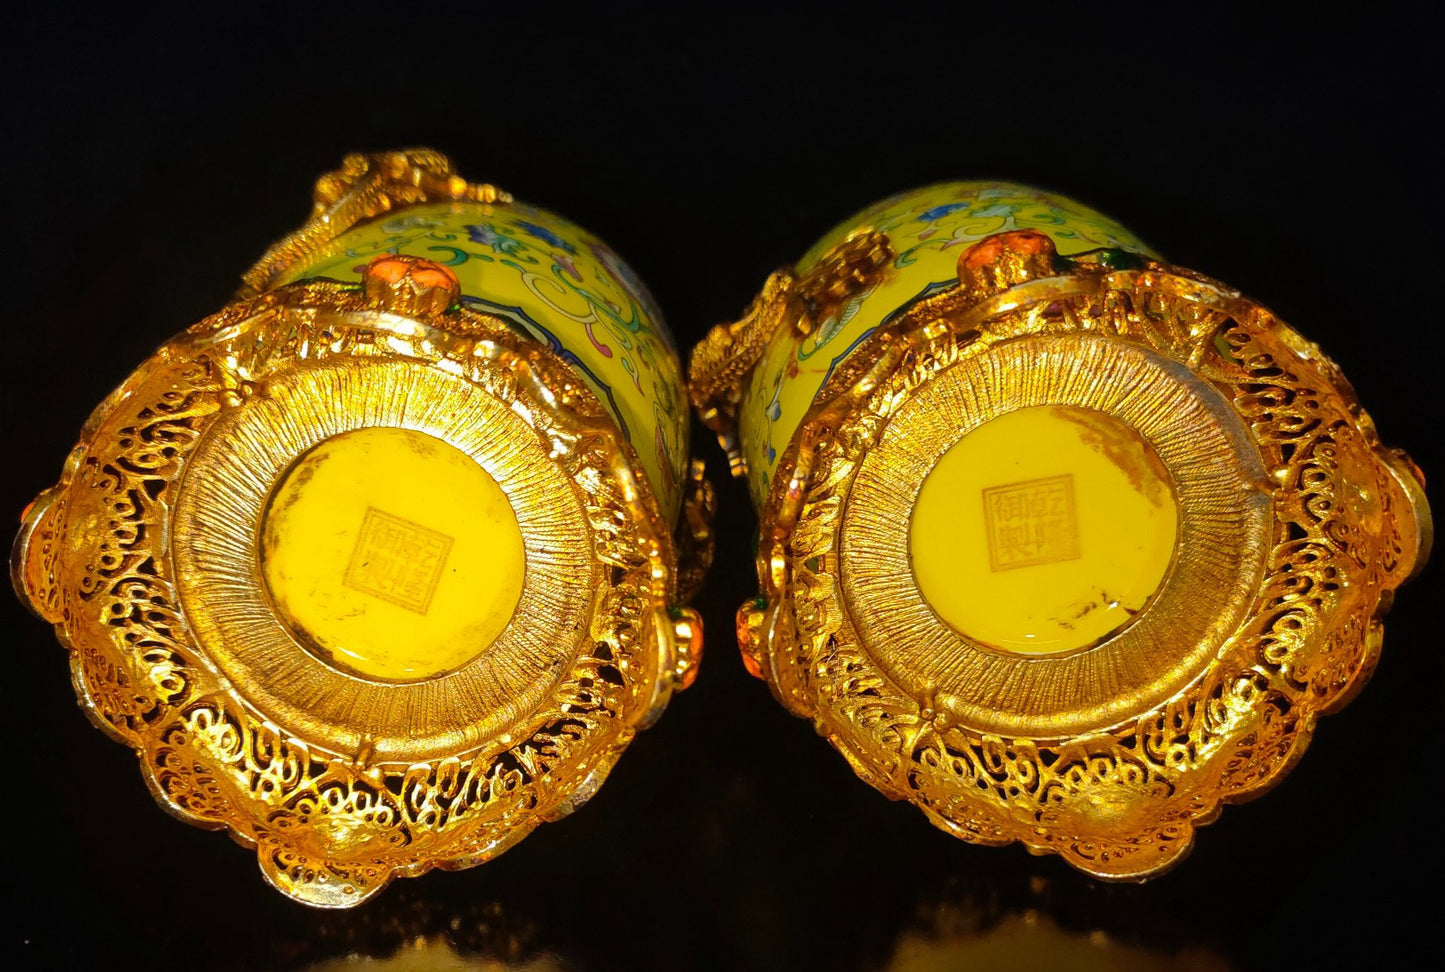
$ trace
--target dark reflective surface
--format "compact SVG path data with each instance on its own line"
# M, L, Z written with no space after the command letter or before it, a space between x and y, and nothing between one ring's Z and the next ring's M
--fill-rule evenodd
M305 218L311 181L351 149L426 143L452 153L463 171L562 213L605 236L651 285L684 347L744 306L766 275L859 205L899 189L957 175L1013 178L1065 191L1115 216L1164 253L1258 296L1339 359L1389 442L1407 447L1430 475L1441 471L1436 242L1441 218L1431 126L1438 86L1419 24L1366 22L1311 36L1299 24L1141 18L1091 8L1066 21L854 17L839 8L808 15L716 14L698 29L649 16L574 19L541 6L509 11L475 6L359 13L332 10L323 25L297 25L294 11L198 14L190 21L135 10L95 17L31 10L6 38L9 100L2 510L13 514L54 478L88 411L160 340L219 307L262 248ZM723 482L718 565L701 602L710 642L700 681L636 742L593 802L480 869L400 882L356 913L317 913L289 903L262 883L251 853L157 811L129 755L89 726L73 703L64 653L44 626L3 597L6 845L13 902L5 911L4 949L24 967L124 964L214 969L453 968L595 969L1272 968L1425 961L1438 915L1429 888L1439 871L1440 634L1434 616L1438 566L1401 593L1376 678L1344 713L1322 722L1311 750L1281 788L1204 830L1191 860L1145 887L1099 885L1050 858L962 845L858 782L841 758L743 672L731 640L733 609L752 593L752 514L740 484ZM698 435L716 481L726 475L715 446Z

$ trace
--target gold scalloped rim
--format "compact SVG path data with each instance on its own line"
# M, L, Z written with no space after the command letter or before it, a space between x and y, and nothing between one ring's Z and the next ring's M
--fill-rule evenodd
M70 651L74 686L87 714L106 734L138 751L147 785L167 812L198 826L228 830L242 845L255 848L265 878L290 897L321 908L353 906L379 891L394 876L473 866L499 854L543 821L564 817L593 794L636 730L654 722L673 691L691 678L700 648L691 611L679 622L669 612L675 587L673 542L646 482L601 404L563 361L494 318L461 309L416 322L375 311L356 287L314 282L285 288L230 306L159 349L93 412L56 488L42 493L17 544L11 571L23 593ZM404 766L369 763L365 754L327 752L266 721L196 648L179 605L169 555L170 490L183 476L188 453L215 415L257 391L269 369L301 360L367 354L414 360L462 374L494 394L507 394L552 441L556 461L568 466L586 500L595 554L612 576L596 593L588 650L582 650L555 692L515 728L473 751ZM102 497L106 511L77 509L77 493ZM77 562L85 565L75 584L65 574Z
M1195 828L1216 819L1223 803L1249 800L1279 780L1306 748L1317 718L1344 705L1367 679L1379 656L1382 612L1423 549L1424 515L1397 481L1393 463L1333 362L1258 304L1194 272L1161 264L1117 273L1083 263L1072 274L1034 280L982 299L959 286L903 309L854 352L827 383L781 459L761 521L758 569L765 604L744 604L738 622L744 652L788 710L811 721L865 780L892 798L912 800L939 827L969 842L992 845L1021 841L1031 853L1058 853L1073 866L1106 880L1141 880L1167 870L1190 850ZM840 592L837 554L849 489L863 457L901 402L947 366L1015 336L1087 332L1138 343L1203 375L1229 398L1264 455L1277 518L1265 578L1244 620L1201 676L1160 706L1115 725L1062 739L1007 738L958 726L889 680L860 642ZM1373 509L1350 505L1354 485L1377 497Z

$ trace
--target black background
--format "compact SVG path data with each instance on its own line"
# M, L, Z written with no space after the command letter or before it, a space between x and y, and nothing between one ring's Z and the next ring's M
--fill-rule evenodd
M542 3L204 9L184 13L37 3L6 26L4 415L0 509L14 513L55 478L88 410L163 338L220 307L263 248L305 219L311 182L348 151L426 144L449 152L468 178L493 182L603 234L652 287L683 347L742 309L764 278L849 212L896 190L951 177L1006 177L1060 190L1113 215L1175 261L1228 281L1270 305L1341 361L1388 442L1408 447L1429 474L1439 473L1439 85L1428 25L1378 4L1343 22L1312 13L1281 21L1102 4L846 8L580 13ZM732 610L755 590L749 552L755 518L712 441L696 435L722 493L719 560L700 604L710 640L701 679L628 752L593 802L480 869L399 882L358 912L327 915L292 905L262 883L251 853L157 811L129 755L92 729L73 703L64 654L43 624L3 599L4 769L5 951L34 967L141 960L155 967L294 968L337 954L387 954L418 934L448 938L463 952L527 959L556 953L576 968L875 968L898 956L898 940L977 938L1010 913L1193 968L1432 963L1439 909L1441 648L1430 602L1440 597L1438 567L1403 592L1388 622L1385 655L1372 683L1346 713L1323 721L1308 755L1281 788L1201 831L1195 854L1174 872L1143 887L1098 885L1051 858L962 845L856 780L841 758L742 671L732 639Z

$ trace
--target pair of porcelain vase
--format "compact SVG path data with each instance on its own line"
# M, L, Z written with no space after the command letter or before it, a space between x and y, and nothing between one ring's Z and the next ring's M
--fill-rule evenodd
M1167 264L1121 225L1066 198L1011 184L960 181L884 199L826 235L793 268L774 273L740 322L714 329L693 352L688 376L646 288L602 241L561 218L460 178L443 155L418 150L350 158L318 183L311 221L263 255L233 303L165 344L95 410L55 485L26 510L11 564L16 588L69 648L75 689L92 720L138 753L147 784L168 811L254 846L268 881L312 906L354 906L397 876L479 864L588 799L636 731L650 725L699 669L702 625L688 604L711 563L713 493L688 449L689 405L717 434L757 506L759 595L737 613L742 660L791 712L811 720L866 781L961 839L1055 853L1101 879L1145 879L1177 862L1221 805L1269 787L1305 748L1318 715L1340 706L1372 671L1391 593L1425 561L1431 529L1419 470L1383 445L1335 364L1266 309L1199 273Z

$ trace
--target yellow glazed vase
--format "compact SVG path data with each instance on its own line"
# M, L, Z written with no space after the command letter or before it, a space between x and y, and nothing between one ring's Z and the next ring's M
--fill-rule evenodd
M420 150L351 157L317 184L312 219L262 257L235 302L165 344L94 411L55 486L27 509L11 562L14 585L70 649L74 684L86 711L105 732L137 751L147 784L164 807L190 823L228 830L257 851L264 877L285 894L313 906L353 906L395 876L479 864L588 799L628 742L694 676L702 644L697 616L684 607L710 559L710 491L686 456L686 411L678 357L646 290L603 242L565 220L458 177L441 154Z
M1244 799L1277 781L1307 744L1318 716L1345 703L1373 669L1392 592L1425 561L1431 529L1420 473L1402 452L1385 449L1335 364L1269 311L1216 281L1168 263L1109 218L1060 196L1005 183L959 182L927 187L879 202L825 236L793 269L774 273L742 321L714 329L691 357L692 400L747 480L760 515L759 598L738 612L742 658L789 710L812 721L863 778L889 796L914 801L936 825L965 840L991 845L1019 841L1105 879L1142 879L1177 863L1224 802Z

